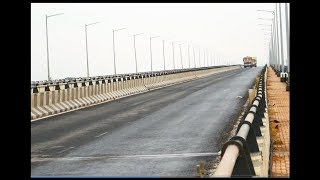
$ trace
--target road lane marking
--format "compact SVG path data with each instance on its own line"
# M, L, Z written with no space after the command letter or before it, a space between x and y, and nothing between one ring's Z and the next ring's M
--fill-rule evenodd
M52 149L57 148L61 148L65 146L61 146L59 145L58 146L54 146L50 147Z
M146 155L131 155L117 156L107 155L80 157L65 157L49 158L45 158L35 157L31 159L31 162L48 161L73 161L90 160L109 159L117 159L136 158L140 159L147 158L147 159L154 158L164 158L187 157L194 157L213 156L217 156L221 154L220 152L216 152L212 153L192 153L172 154L166 154Z
M64 150L58 152L59 154L66 151L74 148L75 147L72 147L68 148Z
M97 138L103 135L108 133L109 132L104 132L106 133L103 133L97 136L94 136Z

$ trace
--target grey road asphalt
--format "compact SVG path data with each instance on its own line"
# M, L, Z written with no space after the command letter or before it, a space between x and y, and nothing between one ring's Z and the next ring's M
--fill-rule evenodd
M247 92L262 68L241 68L200 79L120 99L110 102L51 117L37 121L31 123L31 173L32 177L41 176L117 176L134 177L138 176L169 177L183 176L188 177L194 177L197 163L203 159L209 167L221 148L223 139L227 137L230 127L241 111L245 98Z

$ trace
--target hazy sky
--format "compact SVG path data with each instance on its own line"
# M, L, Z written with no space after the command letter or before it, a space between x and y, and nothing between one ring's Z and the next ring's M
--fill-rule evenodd
M266 31L260 30L266 28L257 24L271 24L271 21L258 20L259 17L272 18L272 14L258 12L257 9L274 10L274 3L224 3L130 3L31 3L31 80L47 80L46 37L45 15L63 13L65 14L48 18L48 24L50 71L51 77L55 79L69 77L86 77L85 24L93 23L98 21L102 22L88 27L88 47L90 76L114 74L112 34L112 29L127 27L127 29L115 32L116 61L117 73L135 73L135 63L133 43L133 34L140 33L145 33L136 37L136 46L138 66L138 72L150 71L150 55L149 36L161 36L152 40L152 50L153 70L163 70L162 39L169 40L165 44L166 69L173 69L172 45L170 41L179 41L189 43L181 45L183 66L189 67L188 54L188 44L190 44L191 67L194 67L193 50L191 43L195 44L195 52L196 66L199 67L199 46L200 48L200 62L202 67L204 62L203 57L204 49L208 49L209 61L211 65L211 53L214 64L217 55L235 63L242 63L243 56L257 56L258 65L265 65L267 58L267 41ZM180 50L177 42L174 48L175 68L181 68ZM286 43L283 49L286 50Z

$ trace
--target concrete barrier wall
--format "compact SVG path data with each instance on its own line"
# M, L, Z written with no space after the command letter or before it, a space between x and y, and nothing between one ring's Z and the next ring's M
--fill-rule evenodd
M47 87L43 86L33 87L37 89L31 89L31 120L37 119L56 114L100 103L109 101L134 94L140 93L163 87L168 86L187 81L234 69L241 68L238 66L232 66L230 67L224 67L211 69L183 72L172 74L143 75L131 77L124 77L111 79L99 80L88 82L76 82L51 85Z

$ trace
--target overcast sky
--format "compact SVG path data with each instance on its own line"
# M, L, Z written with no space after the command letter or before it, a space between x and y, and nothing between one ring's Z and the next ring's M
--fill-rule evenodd
M257 9L274 10L274 3L227 3L223 4L217 3L112 3L31 3L31 80L47 80L47 72L46 21L45 15L61 13L65 14L48 18L48 26L50 69L52 79L71 77L85 77L87 73L86 64L85 24L93 23L99 21L100 23L88 27L88 51L90 76L114 74L112 30L120 28L127 27L127 29L115 32L115 45L117 73L135 73L135 60L132 35L138 33L145 33L136 37L136 49L139 72L150 71L150 36L161 36L152 40L152 50L153 70L163 70L162 40L166 40L165 45L165 51L166 69L173 69L172 45L170 41L177 41L186 42L181 47L183 64L184 68L189 66L188 53L188 44L190 44L190 51L191 67L194 67L193 48L195 46L195 54L196 66L199 67L199 47L200 49L200 63L202 67L204 63L203 57L204 49L207 49L210 65L212 55L212 63L215 64L218 55L226 61L240 64L244 56L257 56L258 65L264 65L267 61L267 41L266 31L260 30L266 28L257 24L271 24L271 21L258 20L259 17L272 18L272 14L258 12ZM174 58L176 68L181 68L179 42L174 45Z

